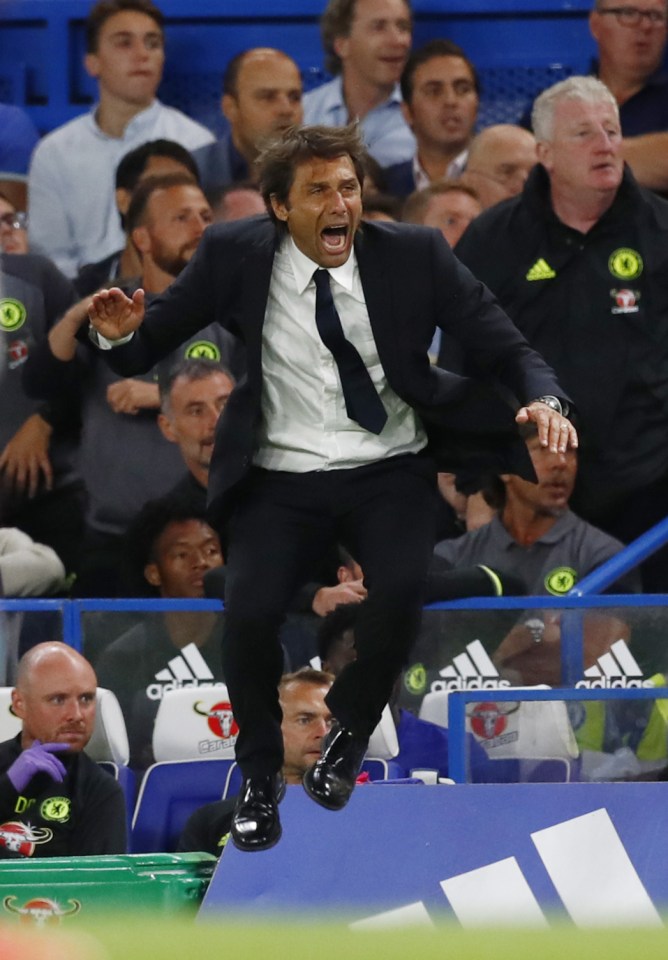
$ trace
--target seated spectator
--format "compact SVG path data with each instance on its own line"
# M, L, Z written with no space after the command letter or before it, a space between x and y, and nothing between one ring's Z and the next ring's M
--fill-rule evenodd
M0 193L0 251L9 254L24 254L28 252L27 224L27 217L25 213L18 210L6 194Z
M218 419L235 385L233 376L218 362L202 358L190 358L177 363L160 382L161 410L157 423L166 439L177 444L188 471L186 475L170 492L170 496L192 506L197 512L204 513L206 505L209 471Z
M299 125L302 121L302 80L298 65L282 51L260 46L240 53L230 60L224 73L221 110L229 125L229 132L221 139L193 151L206 193L223 188L234 182L245 181L254 177L253 164L264 142L292 125Z
M408 711L398 706L398 689L401 679L399 679L390 702L390 707L395 724L400 751L393 761L401 767L401 776L408 777L414 769L435 770L440 777L448 778L448 730L418 718ZM322 622L318 635L318 652L323 669L335 677L350 663L356 659L354 630L359 616L359 606L355 604L342 604L327 615ZM471 764L472 780L486 780L487 756L471 734L467 734L468 747Z
M492 480L487 495L500 512L488 523L453 540L442 541L436 545L435 554L453 569L476 564L489 566L502 573L521 577L531 595L564 596L584 577L620 551L622 544L574 514L568 505L576 481L577 455L572 449L561 455L541 446L532 427L524 427L529 451L538 480L535 484L509 473ZM559 616L531 611L523 624L514 629L502 643L494 655L496 666L515 670L514 679L527 683L559 684L561 675L559 645ZM585 667L591 666L616 638L628 634L628 628L615 618L602 617L598 620L592 617L585 629ZM625 576L613 589L625 592L639 590L639 578L633 573Z
M76 396L63 391L46 404L30 398L23 380L26 363L59 317L74 301L74 290L69 282L47 258L30 253L13 254L1 252L2 298L0 302L0 355L3 359L3 374L0 378L0 403L3 413L0 425L0 525L20 529L34 540L54 549L70 573L75 569L83 531L84 490L75 462L78 427ZM15 217L13 205L9 204L9 217ZM6 237L4 223L0 229L0 237Z
M127 215L133 193L140 182L150 177L177 173L188 174L198 183L199 176L197 167L189 151L175 141L160 139L145 143L126 154L117 165L115 177L115 192L116 204L125 235L125 245L98 262L85 264L80 269L75 280L75 285L81 297L94 293L102 286L110 285L109 281L119 281L138 277L142 271L142 266L135 246L127 229Z
M482 205L474 188L458 181L445 181L433 183L421 190L417 190L408 196L403 206L402 217L403 222L421 224L439 229L452 248L454 247L468 226L482 210Z
M97 681L92 667L78 652L62 643L50 642L33 647L21 659L12 699L12 711L22 720L22 732L13 739L0 744L0 858L75 856L124 853L126 849L126 819L125 802L121 788L111 775L102 769L83 752L92 735L95 722Z
M169 369L179 358L193 355L221 358L237 350L235 338L216 323L201 330L148 374L124 380L113 374L86 336L82 340L80 331L87 323L85 300L66 313L46 340L41 341L25 367L26 388L47 400L59 395L66 384L80 384L82 429L79 462L88 492L87 530L75 591L80 596L119 596L120 584L120 558L123 534L134 515L146 501L166 494L182 475L182 462L176 450L167 442L156 424L160 401L156 374ZM135 192L127 214L128 228L142 265L141 283L149 300L164 291L190 260L211 218L211 210L201 190L188 174L170 174L142 180ZM138 283L125 286L130 293Z
M26 186L29 161L34 148L39 139L39 133L27 113L18 106L0 103L0 129L2 133L0 140L0 188L10 203L20 210L26 210L27 192Z
M67 276L73 277L84 264L100 261L123 248L125 240L114 198L114 174L120 158L137 145L160 138L174 140L191 150L214 140L210 131L173 108L165 106L154 96L162 78L165 56L162 12L149 0L99 0L90 10L86 23L86 70L98 83L99 101L89 112L52 131L40 141L32 157L29 174L30 245L51 258Z
M402 111L416 139L416 151L411 158L384 171L387 191L397 196L405 197L414 191L445 179L455 179L461 175L467 163L468 149L473 135L478 113L480 88L476 68L460 47L448 40L435 39L430 41L411 54L401 77L401 87L403 98Z
M325 56L325 68L333 79L308 93L304 99L304 123L308 125L344 126L354 119L359 120L363 137L369 153L381 166L386 167L409 160L415 150L415 140L402 114L399 80L410 51L412 36L412 12L409 0L329 0L321 18L321 33Z
M322 740L329 730L332 722L332 716L325 702L325 697L334 678L328 673L310 668L304 668L296 672L284 675L279 685L279 697L282 714L281 728L284 748L283 775L286 784L301 784L304 772L320 757ZM195 812L187 822L178 845L179 851L204 851L219 857L227 842L237 797L231 797L205 805Z
M666 49L668 12L664 0L646 0L641 7L633 5L619 5L611 0L595 0L589 19L590 31L597 45L598 57L591 69L612 93L618 103L623 140L623 155L641 185L664 192L668 191L668 164L666 160L668 143L668 76L664 65Z
M503 200L521 193L530 171L537 161L535 136L522 127L509 124L498 124L486 128L476 135L471 142L465 171L462 176L462 182L475 189L483 210Z
M132 766L143 770L152 763L152 731L156 713L164 690L186 686L212 686L223 680L220 653L219 619L216 611L171 610L163 614L150 614L111 643L95 661L100 683L114 692L120 702L128 730ZM132 580L130 592L151 597L200 599L204 597L203 578L206 571L223 564L219 538L200 514L195 514L169 498L148 502L138 514L127 535L128 578Z
M364 197L362 219L369 221L379 221L393 222L398 221L400 212L400 203L397 198L381 193L371 193L368 198Z
M229 222L264 213L266 212L265 205L259 190L251 181L238 181L230 184L220 190L209 191L209 197L212 208L213 222Z

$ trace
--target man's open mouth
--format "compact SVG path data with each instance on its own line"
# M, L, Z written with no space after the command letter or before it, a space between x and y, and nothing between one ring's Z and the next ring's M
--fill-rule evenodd
M321 238L323 245L328 252L333 253L344 251L347 242L348 230L348 226L333 226L324 228L321 233Z

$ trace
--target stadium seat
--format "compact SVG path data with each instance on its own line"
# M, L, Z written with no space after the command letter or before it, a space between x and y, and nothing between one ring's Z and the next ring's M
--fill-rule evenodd
M506 782L511 778L521 782L567 781L577 779L579 750L569 719L566 704L561 701L519 701L511 703L494 703L494 690L481 691L480 703L467 704L466 729L485 750L490 761L505 761L498 766L499 778ZM448 727L448 691L435 691L424 695L419 714L420 718L444 727ZM494 767L491 763L488 771L493 775ZM543 685L531 689L550 689ZM506 761L516 761L512 765Z
M190 687L165 691L157 711L153 734L153 752L156 762L190 759L219 758L233 761L237 731L226 686L219 684L212 687Z
M130 848L132 853L163 852L175 851L179 837L189 816L200 806L219 799L227 794L232 773L237 767L233 759L197 759L155 762L146 772L140 786L132 822Z

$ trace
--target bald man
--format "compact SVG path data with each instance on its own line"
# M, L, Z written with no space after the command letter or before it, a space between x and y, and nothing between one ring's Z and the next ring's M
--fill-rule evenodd
M484 129L471 141L466 168L460 180L476 190L484 210L503 200L521 193L530 171L537 161L535 139L532 133L521 127L511 124L497 124Z
M273 48L257 47L245 51L230 59L224 74L221 111L229 126L229 131L218 141L195 150L193 154L198 166L203 187L208 194L232 183L252 179L255 175L254 162L263 143L295 124L300 125L303 118L301 74L297 65L287 54Z
M124 796L118 783L83 752L92 735L95 723L97 681L94 671L86 659L65 643L49 642L34 646L20 659L15 687L12 693L12 712L22 720L22 731L13 739L0 743L0 858L47 857L123 853L126 849L126 822Z

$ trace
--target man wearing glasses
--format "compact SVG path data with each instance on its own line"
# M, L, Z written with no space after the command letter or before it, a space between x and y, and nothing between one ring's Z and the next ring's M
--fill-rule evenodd
M624 157L642 185L661 191L668 190L668 132L668 74L663 68L668 29L668 3L664 0L639 0L635 3L624 4L613 0L597 0L589 16L590 29L598 47L597 75L613 93L620 109L620 119L624 140Z
M25 212L18 212L7 196L0 192L0 251L4 253L19 254L28 253L27 228L27 218Z

